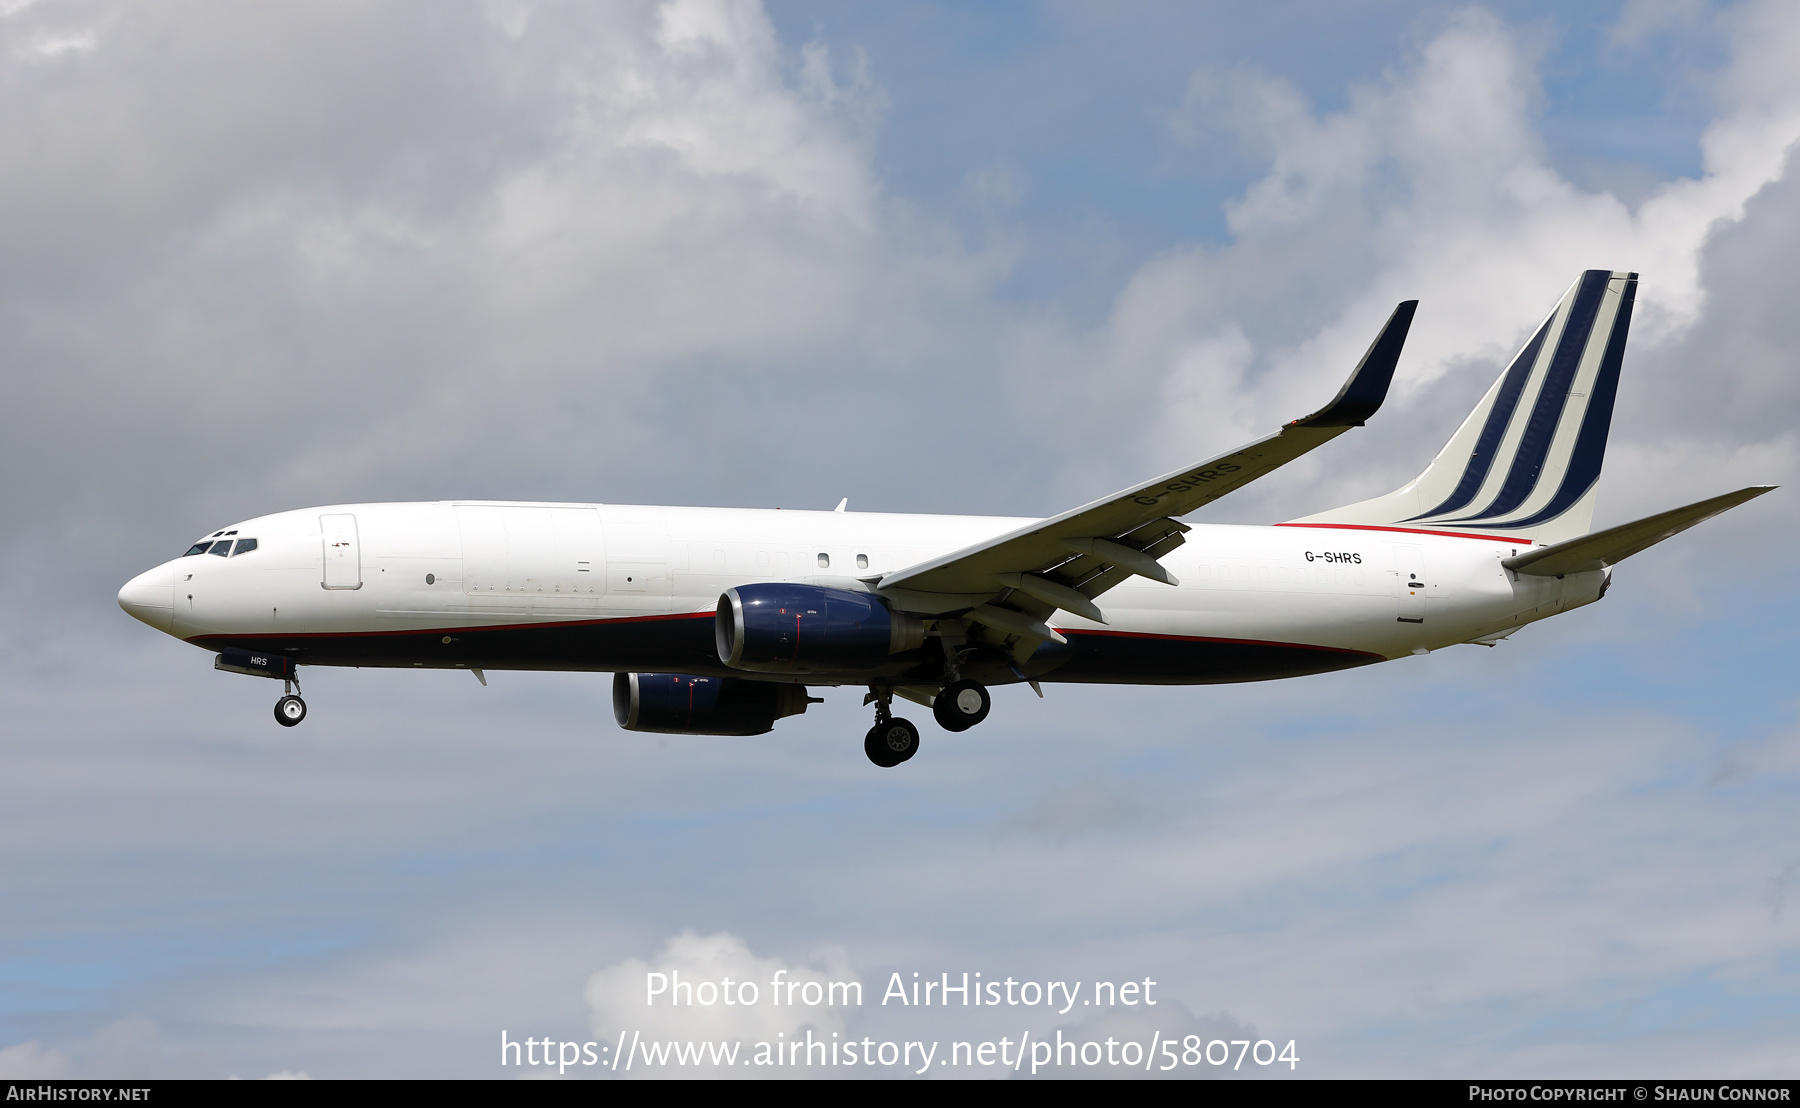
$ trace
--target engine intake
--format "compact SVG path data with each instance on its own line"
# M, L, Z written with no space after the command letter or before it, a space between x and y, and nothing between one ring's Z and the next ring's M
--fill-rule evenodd
M810 700L804 686L754 680L659 673L616 673L613 688L613 707L616 720L625 730L651 733L738 736L758 735L770 731L777 719L804 712Z
M757 583L728 589L720 596L715 626L716 650L722 662L734 668L759 672L798 673L840 672L877 666L892 655L919 648L924 643L924 625L917 617L892 611L880 598L864 593L812 585L780 583Z

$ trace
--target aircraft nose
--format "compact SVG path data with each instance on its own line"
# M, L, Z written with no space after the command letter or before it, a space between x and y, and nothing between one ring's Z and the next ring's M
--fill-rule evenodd
M167 633L172 633L174 581L174 567L172 563L165 564L136 576L125 584L118 593L118 603L124 611L150 626Z

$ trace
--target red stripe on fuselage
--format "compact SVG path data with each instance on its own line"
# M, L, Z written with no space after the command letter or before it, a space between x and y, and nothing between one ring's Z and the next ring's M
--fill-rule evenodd
M1239 645L1264 646L1310 650L1333 653L1364 656L1381 660L1387 660L1385 656L1362 650L1278 641L1182 635L1111 630L1056 628L1067 636L1098 636Z
M371 631L285 632L253 632L249 633L215 632L193 636L183 640L194 644L201 640L222 638L241 639L295 639L365 637L526 630L531 629L605 625L702 618L710 620L716 618L716 612L709 610L700 612L648 615L644 616L570 620L502 625L456 626L435 626L393 630Z
M1281 523L1273 526L1282 527L1298 527L1367 530L1476 539L1516 546L1529 547L1533 545L1532 540L1516 537L1500 537L1459 532L1407 528L1390 526L1320 523Z
M433 635L493 631L511 631L586 626L597 626L691 619L715 619L717 614L709 611L627 617L468 627L429 627L404 630L286 633L242 633L218 632L193 636L183 641L199 646L207 640L279 639L284 640L366 638L429 634ZM1256 646L1298 649L1365 657L1385 661L1385 656L1366 651L1292 642L1110 630L1058 628L1066 635Z

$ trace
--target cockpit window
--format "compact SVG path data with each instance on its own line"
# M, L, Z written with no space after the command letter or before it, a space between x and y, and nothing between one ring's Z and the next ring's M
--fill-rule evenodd
M207 539L195 544L186 551L183 557L205 553L211 544L211 540Z
M240 538L237 541L233 556L241 555L256 549L258 544L256 538Z
M228 557L230 553L233 540L225 539L213 543L209 553L223 557Z

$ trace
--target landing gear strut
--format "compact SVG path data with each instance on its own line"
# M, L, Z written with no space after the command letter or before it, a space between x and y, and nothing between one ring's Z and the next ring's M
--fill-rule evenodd
M910 721L891 716L892 689L878 691L872 690L864 703L873 702L877 705L875 724L865 736L865 753L871 762L883 768L891 768L910 759L917 751L919 743L919 730Z
M968 729L983 721L989 713L991 706L990 694L982 684L969 680L957 680L946 686L934 700L933 712L938 724L948 731L960 732Z
M297 725L306 717L307 709L304 701L299 694L300 690L296 679L284 679L285 695L275 704L274 713L276 721L284 727L292 727Z

